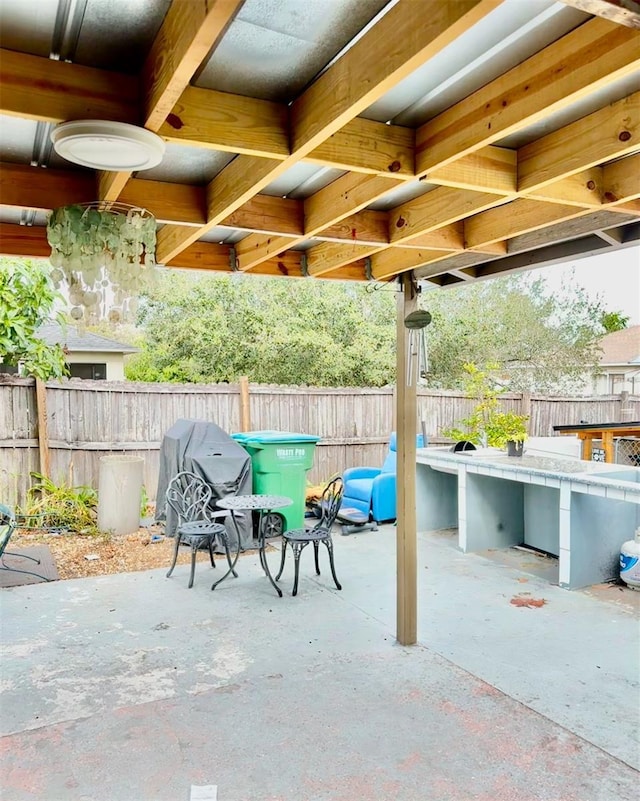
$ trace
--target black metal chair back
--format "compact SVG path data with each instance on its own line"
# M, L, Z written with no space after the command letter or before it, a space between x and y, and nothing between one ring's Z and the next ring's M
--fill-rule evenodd
M200 477L193 473L185 471L177 474L171 481L168 487L166 496L167 502L178 518L178 525L199 520L209 520L208 509L211 500L212 492L208 484Z
M8 543L16 527L15 515L10 508L4 505L0 504L0 559L4 553Z
M54 579L47 576L34 572L7 566L3 560L4 555L16 557L33 562L38 565L41 563L39 559L23 553L14 553L6 550L9 541L17 526L15 515L13 511L7 506L0 504L0 570L4 570L12 572L34 576L48 582Z
M319 504L321 515L320 519L313 529L330 531L337 517L341 504L344 493L344 484L341 477L337 477L328 483L324 490Z

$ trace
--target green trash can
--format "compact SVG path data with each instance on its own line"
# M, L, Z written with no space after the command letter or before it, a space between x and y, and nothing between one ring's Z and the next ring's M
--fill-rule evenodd
M306 472L313 466L314 448L320 437L296 433L275 431L257 431L233 434L232 437L248 451L252 459L253 485L253 493L286 496L293 500L293 505L277 511L283 517L284 531L304 527L306 492Z

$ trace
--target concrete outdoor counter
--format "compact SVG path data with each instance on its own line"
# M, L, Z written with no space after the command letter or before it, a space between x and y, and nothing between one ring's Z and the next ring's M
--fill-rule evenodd
M427 448L417 450L417 522L419 531L458 527L458 545L465 552L525 544L559 557L559 585L572 590L618 577L620 544L631 538L640 521L640 469L560 457L532 456L512 457L491 449L453 453L449 449Z

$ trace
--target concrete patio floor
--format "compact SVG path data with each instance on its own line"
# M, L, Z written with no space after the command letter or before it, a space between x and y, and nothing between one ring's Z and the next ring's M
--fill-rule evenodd
M420 645L408 649L395 644L395 528L386 526L377 531L335 538L337 570L345 589L337 593L326 573L316 579L310 549L303 554L299 596L291 598L292 563L283 577L284 599L277 599L252 553L239 561L240 575L211 592L212 571L200 564L193 590L187 590L187 566L178 568L169 581L160 570L13 588L0 593L2 616L0 797L5 801L189 801L191 785L218 785L218 801L622 801L638 798L639 635L636 596L616 588L574 592L562 590L526 571L536 561L530 556L503 558L459 554L447 532L419 535ZM518 608L509 602L515 595L547 600L541 608Z

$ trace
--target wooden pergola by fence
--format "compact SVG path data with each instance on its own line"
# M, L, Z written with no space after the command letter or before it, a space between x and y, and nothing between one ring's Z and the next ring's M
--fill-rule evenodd
M37 20L31 4L3 9L0 63L0 111L4 142L0 158L0 250L6 254L47 257L43 212L72 203L115 200L148 208L158 220L158 260L168 266L289 277L398 282L398 470L398 639L405 644L416 640L415 389L406 383L408 333L401 322L416 305L420 280L443 287L638 243L640 235L640 31L640 11L635 0L583 0L513 5L500 0L343 0L327 5L316 20L308 3L284 0L267 13L249 0L193 0L114 6L108 18L92 19L91 4L40 0ZM47 125L78 119L125 121L159 133L170 145L162 165L149 173L105 172L69 168L51 159Z

